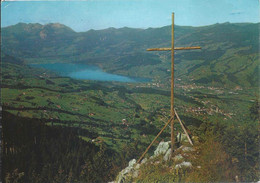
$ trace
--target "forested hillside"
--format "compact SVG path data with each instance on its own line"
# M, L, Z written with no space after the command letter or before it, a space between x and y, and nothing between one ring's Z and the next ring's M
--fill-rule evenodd
M133 76L155 78L159 82L167 81L169 77L170 59L170 53L165 52L157 53L146 52L146 49L152 47L169 47L171 43L171 35L170 26L159 28L140 29L126 28L128 27L118 29L112 28L101 30L90 30L86 32L77 33L64 25L58 24L49 24L45 25L37 24L29 24L19 23L19 24L2 29L2 51L6 54L26 59L26 63L37 63L72 62L98 65L107 71ZM190 83L194 82L207 85L208 84L217 86L234 87L238 86L253 87L258 85L259 43L258 39L259 33L259 24L245 23L238 24L230 23L224 23L201 27L190 27L176 26L175 33L176 46L201 46L203 50L189 51L176 51L176 77Z
M3 153L2 176L6 182L32 182L36 183L47 182L75 182L79 181L90 182L106 182L112 179L119 170L124 164L124 160L118 154L107 148L105 144L98 146L80 139L78 135L86 135L93 138L98 135L90 132L86 129L72 128L57 126L46 126L44 120L24 118L22 117L16 116L4 111L3 114L3 136L2 140L3 144Z

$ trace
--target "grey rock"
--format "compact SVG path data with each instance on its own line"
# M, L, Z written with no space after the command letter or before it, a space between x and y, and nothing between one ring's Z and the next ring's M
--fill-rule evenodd
M135 163L136 165L136 161L135 159L131 159L133 160L129 161L129 163L128 167L127 167L120 172L119 174L116 182L119 183L124 183L127 176L127 174L129 174L133 171L134 167Z
M175 165L175 169L186 167L192 167L192 164L189 162L182 162L182 163Z
M133 159L129 161L129 167L134 167L132 166L136 163L136 159Z
M147 158L144 158L141 162L141 164L146 163L147 162Z
M124 174L122 175L129 173L134 167L135 162L136 164L136 160L134 159L130 161L129 162L128 168L127 166L124 170L120 171Z
M165 154L169 148L170 141L168 142L160 142L155 151L154 152L154 156L156 157L162 154Z
M120 173L122 172L120 172L116 181L114 182L119 183L123 183L125 179L125 177Z
M169 161L171 157L171 148L169 148L165 154L163 158L164 161Z
M177 142L181 142L182 136L181 132L180 134L179 132L177 135Z
M182 158L184 157L180 154L177 155L173 158L175 162L176 161L184 159Z
M188 139L187 135L186 134L178 133L177 136L177 142L181 142L179 143L185 142L189 142Z
M132 177L133 175L133 179L134 178L138 177L139 173L138 169L137 171L136 169L133 173Z
M184 152L190 152L195 150L191 147L183 147L182 150Z
M159 164L161 162L159 161L155 161L154 164Z

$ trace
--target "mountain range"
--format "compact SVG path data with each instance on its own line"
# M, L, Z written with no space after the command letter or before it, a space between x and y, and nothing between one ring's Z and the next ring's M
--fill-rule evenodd
M58 62L67 63L81 63L93 65L97 65L106 71L114 73L137 77L144 77L151 78L156 82L164 82L169 80L170 76L170 52L147 52L146 49L156 47L171 47L171 26L167 26L159 28L138 29L125 27L117 29L111 28L100 30L91 30L84 32L76 32L64 25L57 23L42 25L37 23L33 24L18 23L17 25L1 28L2 44L1 48L3 53L23 60L27 63L54 63ZM201 27L179 26L175 25L175 46L201 46L202 50L184 51L176 51L175 62L176 77L178 78L178 82L218 85L229 87L243 86L244 87L258 87L259 40L259 23L224 23Z

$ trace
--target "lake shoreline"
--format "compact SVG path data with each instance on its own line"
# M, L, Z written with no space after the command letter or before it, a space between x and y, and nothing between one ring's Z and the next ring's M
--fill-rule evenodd
M95 65L80 64L70 63L49 63L47 64L29 64L29 66L37 68L43 68L50 71L54 72L59 75L61 76L70 77L74 79L87 80L101 81L112 82L133 83L140 83L149 82L152 80L149 78L131 77L127 76L110 73L104 71L99 67Z

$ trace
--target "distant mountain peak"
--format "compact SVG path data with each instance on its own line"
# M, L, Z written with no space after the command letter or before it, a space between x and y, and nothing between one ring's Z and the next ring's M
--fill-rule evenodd
M50 23L43 25L43 28L46 27L51 27L57 29L65 29L63 28L68 29L69 29L73 31L71 28L63 24L59 23Z
M46 29L50 28L54 30L60 30L72 32L76 32L74 30L67 26L63 24L57 23L48 23L50 24L46 24L42 26L42 29L44 29L48 28Z
M60 32L65 32L63 31L70 32L75 32L74 30L67 26L63 24L59 23L50 23L42 25L43 24L37 23L17 23L17 24L6 27L3 29L10 29L18 31L33 32L38 30L39 31L47 29L58 30L63 30Z

